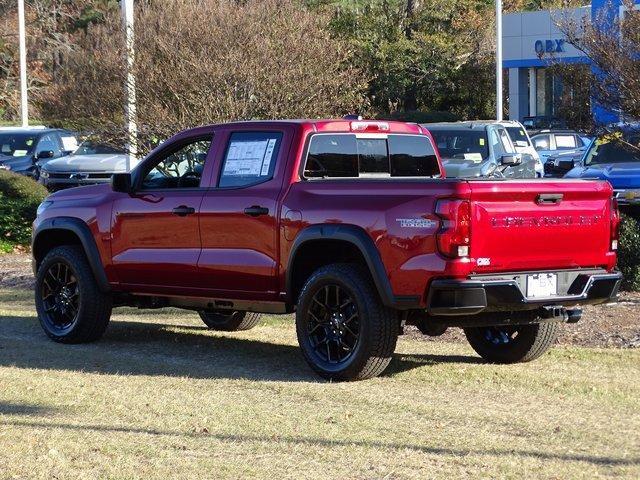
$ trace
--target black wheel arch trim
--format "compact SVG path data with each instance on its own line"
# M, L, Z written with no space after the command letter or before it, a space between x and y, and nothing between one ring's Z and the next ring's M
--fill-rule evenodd
M383 263L378 250L370 236L360 227L354 225L332 224L318 224L307 227L296 236L291 249L287 265L286 280L286 292L289 302L295 303L292 267L295 263L299 249L307 242L317 240L334 240L347 242L353 244L362 254L375 285L384 305L390 307L398 309L409 309L416 308L420 302L420 296L395 296L393 292Z
M35 255L35 247L39 237L46 231L55 230L66 230L72 232L78 237L80 241L99 289L103 292L109 292L111 288L107 278L95 240L87 224L80 219L72 217L57 217L48 219L42 221L33 233L31 246L32 252L32 265L35 276L39 267Z

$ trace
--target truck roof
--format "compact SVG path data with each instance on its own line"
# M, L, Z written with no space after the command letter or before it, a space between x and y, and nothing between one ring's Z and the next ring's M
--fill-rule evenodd
M317 132L354 132L405 133L418 134L425 133L418 124L394 121L361 119L284 119L282 120L258 120L240 121L221 124L213 124L208 127L215 127L232 128L236 126L249 126L254 125L258 126L279 125L299 125L306 126Z

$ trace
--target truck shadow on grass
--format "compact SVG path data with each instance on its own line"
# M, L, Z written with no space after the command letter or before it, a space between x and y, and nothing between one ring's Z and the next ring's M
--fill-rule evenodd
M98 373L136 375L182 376L194 378L218 378L237 379L242 378L261 381L310 382L323 382L309 368L304 361L297 346L245 338L240 335L212 332L203 327L169 325L130 321L115 321L111 323L104 337L99 341L91 344L71 345L58 344L46 338L35 317L0 316L0 365L49 370L73 370ZM393 376L412 369L446 363L479 363L476 357L455 355L450 356L422 354L396 354L384 376Z
M432 455L460 457L475 456L492 456L524 458L530 458L546 461L581 462L589 464L611 467L630 466L640 465L640 457L618 458L569 452L552 452L534 449L528 450L493 448L482 449L466 448L449 448L445 446L429 446L398 442L387 442L383 440L376 441L342 440L338 438L321 438L309 436L265 436L246 434L202 433L198 432L163 429L142 428L135 426L120 426L81 424L71 424L62 422L25 419L16 419L2 423L8 425L41 429L53 428L71 431L79 431L151 435L160 437L165 436L179 438L201 438L233 443L281 443L314 447L330 448L343 447L351 448L355 446L370 448L399 451L404 453L411 451Z

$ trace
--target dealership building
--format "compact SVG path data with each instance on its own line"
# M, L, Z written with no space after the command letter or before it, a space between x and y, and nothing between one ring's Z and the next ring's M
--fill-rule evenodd
M509 118L521 120L526 116L554 116L556 100L562 92L562 83L547 69L551 61L588 64L589 60L580 52L567 42L558 25L568 20L580 23L585 19L589 21L605 17L611 19L626 12L622 0L593 0L592 5L571 9L514 13L505 15L503 19L503 67L508 70L508 79ZM613 114L602 109L593 108L596 121L607 122L617 119ZM640 0L636 0L636 9L640 9Z

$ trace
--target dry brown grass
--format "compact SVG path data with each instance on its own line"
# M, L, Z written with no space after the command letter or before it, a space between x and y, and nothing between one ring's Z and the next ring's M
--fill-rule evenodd
M37 323L28 290L2 290L0 296L0 478L357 478L640 478L640 386L640 351L632 350L558 347L536 363L506 367L480 364L467 345L402 338L390 369L383 377L359 383L333 384L318 380L305 365L295 346L295 334L287 319L270 318L254 330L239 334L218 334L204 329L195 315L168 311L142 313L130 309L117 312L103 341L90 345L64 346L48 342Z

